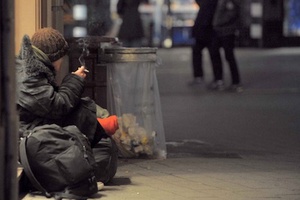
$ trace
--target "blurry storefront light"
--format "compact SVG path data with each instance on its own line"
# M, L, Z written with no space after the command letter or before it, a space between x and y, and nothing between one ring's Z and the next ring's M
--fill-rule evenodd
M285 0L284 3L284 14L285 12L284 20L283 29L284 27L283 33L284 31L284 36L289 37L299 37L300 35L300 1L298 0Z
M87 34L87 29L84 27L74 27L73 30L73 37L85 37Z
M74 5L73 10L73 17L74 19L79 21L83 21L87 19L87 7L86 5L76 4L78 5Z
M260 24L251 24L250 27L250 35L252 39L261 39L262 37L262 25Z
M171 48L172 46L172 39L170 38L166 38L163 42L163 46L166 48Z

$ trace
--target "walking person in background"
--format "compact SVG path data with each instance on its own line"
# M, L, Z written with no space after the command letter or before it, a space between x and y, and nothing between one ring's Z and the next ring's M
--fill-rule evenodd
M195 38L195 43L192 48L192 55L193 75L193 79L189 84L189 85L193 85L202 84L203 80L203 75L202 56L202 52L204 48L209 46L212 38L212 34L213 30L212 23L217 3L217 0L196 0L196 2L199 6L200 9L199 9L194 25L192 29L192 37Z
M118 37L123 44L124 47L138 47L142 46L142 40L144 36L144 31L142 22L140 14L138 9L141 2L149 2L146 0L119 0L117 4L117 12L122 19L122 23L118 34Z
M235 43L235 35L239 24L240 4L240 0L218 0L218 2L213 22L213 37L210 49L210 53L213 67L214 77L214 81L209 85L209 89L218 90L225 90L225 85L223 79L223 72L222 59L220 51L220 47L224 49L225 57L229 66L231 74L232 83L228 90L236 92L242 92L242 89L240 81L240 77L239 73L238 66L234 53Z

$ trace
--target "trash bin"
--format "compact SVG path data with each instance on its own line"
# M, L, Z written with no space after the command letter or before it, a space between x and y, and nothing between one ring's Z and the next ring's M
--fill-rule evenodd
M127 158L146 157L150 158L165 159L166 155L165 135L164 130L161 109L160 99L156 74L156 67L158 66L156 48L136 48L115 47L111 48L104 48L101 55L99 55L99 62L106 63L107 69L107 103L109 112L118 116L119 128L113 136L119 148L120 156Z

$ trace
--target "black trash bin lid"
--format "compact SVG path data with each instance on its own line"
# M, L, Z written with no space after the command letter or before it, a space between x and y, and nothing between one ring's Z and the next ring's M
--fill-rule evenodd
M157 57L156 52L157 52L157 48L144 47L140 48L131 48L119 47L117 48L105 48L103 52L98 57L100 62L109 63L116 63L137 62L155 62L157 61Z
M109 54L154 54L152 53L156 54L157 50L157 48L144 47L138 48L129 48L123 47L120 47L116 48L106 48L104 49L104 53Z

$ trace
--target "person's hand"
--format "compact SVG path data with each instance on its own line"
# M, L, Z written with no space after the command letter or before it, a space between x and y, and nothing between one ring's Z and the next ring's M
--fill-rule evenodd
M87 72L84 66L82 66L78 68L79 69L74 72L71 72L74 74L80 77L85 78L86 76L86 72Z

